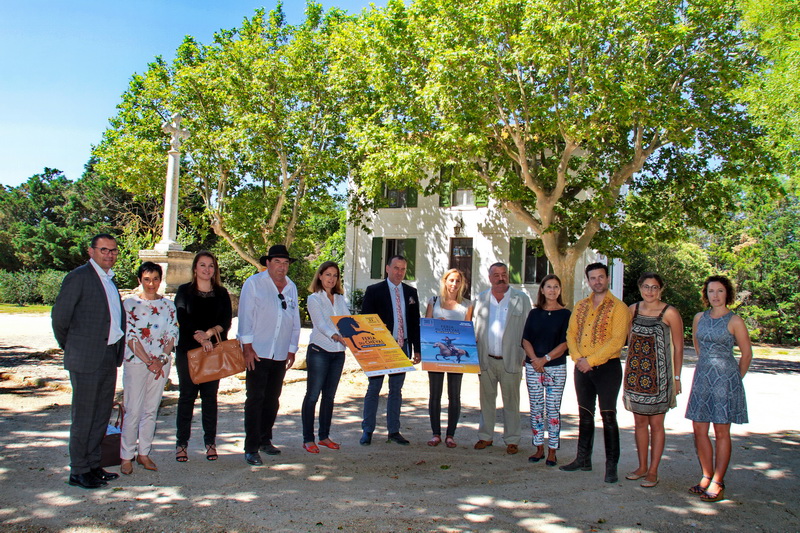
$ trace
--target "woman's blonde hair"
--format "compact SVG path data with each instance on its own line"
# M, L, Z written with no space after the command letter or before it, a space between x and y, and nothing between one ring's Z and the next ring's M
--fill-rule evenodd
M456 268L451 268L445 272L443 276L440 279L440 287L439 296L442 301L446 300L448 294L446 286L446 281L449 276L454 273L458 274L460 278L460 284L456 296L456 301L461 304L466 288L465 277L462 271Z

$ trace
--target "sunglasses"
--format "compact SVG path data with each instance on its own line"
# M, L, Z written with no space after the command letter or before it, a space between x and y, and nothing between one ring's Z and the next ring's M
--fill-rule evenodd
M283 310L286 310L287 308L287 304L285 298L285 297L281 292L280 294L279 292L278 297L281 302L281 306Z

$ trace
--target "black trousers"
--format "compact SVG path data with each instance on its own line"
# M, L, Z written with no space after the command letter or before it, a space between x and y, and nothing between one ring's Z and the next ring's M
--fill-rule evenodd
M462 373L429 372L429 413L432 431L434 435L441 435L441 397L443 392L445 375L447 375L448 391L448 421L446 435L453 437L460 417L461 407L461 398L460 398L463 375Z
M585 373L575 370L574 375L574 381L579 408L579 422L580 426L579 439L579 451L581 444L585 447L589 457L591 457L594 429L595 402L599 404L604 426L604 434L606 438L606 453L611 456L618 455L619 445L619 436L616 419L616 408L622 381L622 369L620 359L616 358L610 360L603 364L593 368L590 372Z
M192 381L189 373L187 353L186 349L176 349L176 366L179 378L179 396L177 412L177 419L176 446L187 446L190 437L194 406L199 392L201 400L202 424L204 432L204 444L209 445L215 444L217 428L218 407L217 396L219 385L219 380L196 384Z
M286 361L277 361L263 358L259 361L256 361L254 370L248 370L246 374L246 397L244 413L245 439L244 445L245 453L254 453L258 451L260 445L270 443L273 437L273 428L279 407L279 398L282 391L283 381L286 371Z

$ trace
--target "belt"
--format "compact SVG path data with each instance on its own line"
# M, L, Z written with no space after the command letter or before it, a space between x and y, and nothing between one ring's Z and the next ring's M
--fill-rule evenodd
M502 356L498 356L490 354L486 354L488 355L488 357L498 360L502 360L503 358Z

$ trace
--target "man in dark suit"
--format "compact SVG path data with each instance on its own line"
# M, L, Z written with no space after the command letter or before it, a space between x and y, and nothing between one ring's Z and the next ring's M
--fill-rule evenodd
M100 465L101 455L101 442L105 433L113 405L118 365L122 363L124 340L125 319L119 293L113 281L113 267L117 260L118 250L115 238L108 234L101 234L94 237L88 250L90 261L69 273L65 278L51 314L53 331L58 344L64 351L64 366L69 372L73 391L72 404L72 421L69 440L70 468L69 484L88 489L98 488L117 478L119 474L106 472Z
M371 286L367 287L362 304L362 314L377 314L391 332L407 356L411 358L416 365L420 360L420 313L417 289L403 283L408 263L403 256L396 255L391 258L386 266L387 279ZM388 441L407 446L409 442L400 433L400 413L402 401L402 388L406 373L402 372L389 375L389 392L387 406ZM383 375L369 378L368 388L364 400L361 445L370 445L375 427L379 397L384 379Z

